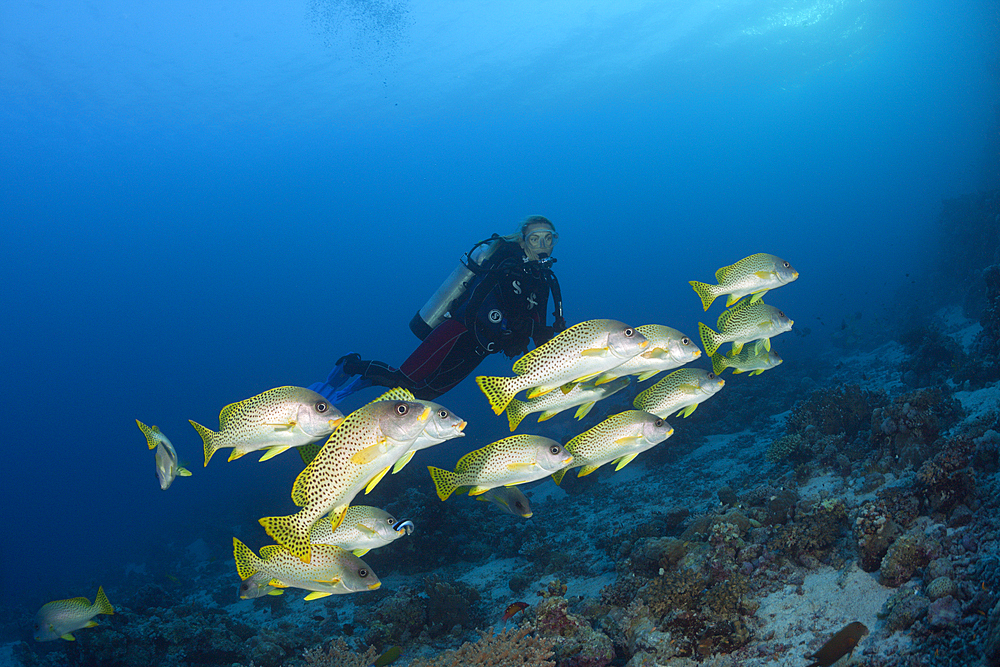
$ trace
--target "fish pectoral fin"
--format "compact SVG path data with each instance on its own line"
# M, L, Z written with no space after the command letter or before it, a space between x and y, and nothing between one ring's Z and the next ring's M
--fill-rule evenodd
M663 348L657 347L650 350L643 352L640 356L647 359L663 359L669 356L669 352Z
M187 469L182 467L177 469L177 474L180 476L186 477L188 476L192 476L192 472Z
M366 548L358 548L360 549L355 549L352 551L353 555L359 557L363 556L368 553L370 549Z
M618 471L632 461L637 455L638 457L638 452L621 457L617 460L616 464L615 471Z
M312 592L303 598L304 600L309 601L324 598L333 594L329 592Z
M608 355L609 347L603 347L601 348L591 348L585 349L580 352L581 356L592 357L602 357Z
M335 577L328 580L315 579L311 580L318 584L331 585L335 585L341 582L341 577Z
M643 439L642 436L625 436L615 440L613 444L629 447L638 445Z
M365 493L368 494L388 472L391 468L388 466L382 470L374 477L370 480L365 489Z
M264 425L273 427L277 431L282 431L289 430L293 428L297 425L297 420L289 420L288 422L282 423L267 423Z
M689 417L696 409L699 403L695 403L680 410L677 414L683 417Z
M682 383L677 386L678 391L684 394L694 394L698 393L699 389L697 386L689 383Z
M373 536L377 535L376 531L361 523L359 523L354 526L358 531L369 536Z
M517 472L529 470L535 467L533 463L511 463L506 466L508 470L513 472Z
M373 445L367 447L357 452L351 457L350 461L357 465L365 465L374 461L377 457L383 453L383 440Z
M545 389L538 387L534 387L529 390L527 394L527 399L532 399L547 394L553 390L553 388Z
M392 469L393 474L398 473L412 459L415 453L415 450L410 450L401 457L394 465Z
M259 462L263 462L268 460L290 449L290 446L277 446L268 448L258 461Z

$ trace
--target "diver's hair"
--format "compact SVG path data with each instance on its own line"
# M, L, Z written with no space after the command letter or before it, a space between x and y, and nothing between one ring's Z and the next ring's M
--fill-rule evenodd
M502 237L506 241L514 243L520 243L524 237L524 232L529 225L536 224L543 224L548 225L552 230L554 234L556 230L553 223L546 217L539 215L531 215L520 222L513 233Z

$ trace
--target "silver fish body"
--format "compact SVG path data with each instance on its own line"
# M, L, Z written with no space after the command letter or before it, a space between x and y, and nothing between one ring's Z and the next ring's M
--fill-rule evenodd
M584 476L593 472L606 463L616 461L616 471L628 464L640 453L649 449L669 438L675 430L662 418L643 410L629 410L614 415L575 437L566 443L566 448L573 456L572 464L554 473L553 477L558 485L570 467L581 467L578 476Z
M554 391L526 400L513 399L508 405L506 409L510 430L514 431L526 415L534 413L541 413L538 422L544 421L569 408L579 406L575 415L577 419L581 419L588 414L597 401L604 399L629 385L630 381L627 375L596 386L594 380L574 384L568 392Z
M528 390L527 398L531 399L559 388L568 393L573 383L592 379L641 353L649 345L644 336L633 328L615 320L597 319L579 323L560 333L544 344L524 355L513 366L514 377L497 377L481 376L476 378L477 383L490 402L495 414L500 415L519 391Z
M664 418L675 412L680 416L687 417L693 413L699 404L714 395L724 386L725 382L713 373L698 368L681 368L672 372L652 386L637 395L633 402L634 407Z
M784 332L791 330L794 322L782 311L761 301L754 302L745 297L732 308L722 313L717 322L719 333L699 321L699 328L704 348L709 355L715 354L722 344L730 341L733 345L733 352L738 354L745 343L759 340L763 341L766 350L770 350L770 338Z
M692 339L676 329L662 325L642 325L635 328L647 339L649 344L644 351L601 375L595 381L599 385L618 377L635 374L640 382L647 380L660 372L677 368L700 357L701 351Z
M708 310L715 298L722 295L728 295L727 308L744 296L752 295L752 301L757 301L768 291L796 280L799 274L788 262L768 253L757 253L728 266L722 267L716 271L716 278L719 284L713 285L697 281L689 281L703 303L704 310Z

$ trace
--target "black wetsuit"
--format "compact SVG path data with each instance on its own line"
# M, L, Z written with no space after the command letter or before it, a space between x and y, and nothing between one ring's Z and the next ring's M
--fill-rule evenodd
M525 261L525 255L519 244L498 240L499 245L480 268L472 267L475 275L466 291L450 308L450 316L431 331L398 370L383 362L349 359L345 361L344 370L348 375L361 375L371 383L389 388L400 387L408 389L419 399L433 399L448 391L471 373L488 354L502 352L510 358L528 351L529 342L533 341L536 348L567 327L562 312L560 290L555 276L549 267L551 263ZM546 326L546 309L551 291L555 305L555 319L552 326Z

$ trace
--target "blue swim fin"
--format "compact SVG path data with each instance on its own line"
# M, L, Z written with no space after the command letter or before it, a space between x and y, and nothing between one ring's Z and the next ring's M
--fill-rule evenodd
M372 386L372 382L361 375L350 375L344 371L345 363L353 357L357 360L361 359L359 354L353 353L341 358L330 372L326 381L311 384L308 388L322 395L335 405L339 403L352 394L361 389Z

